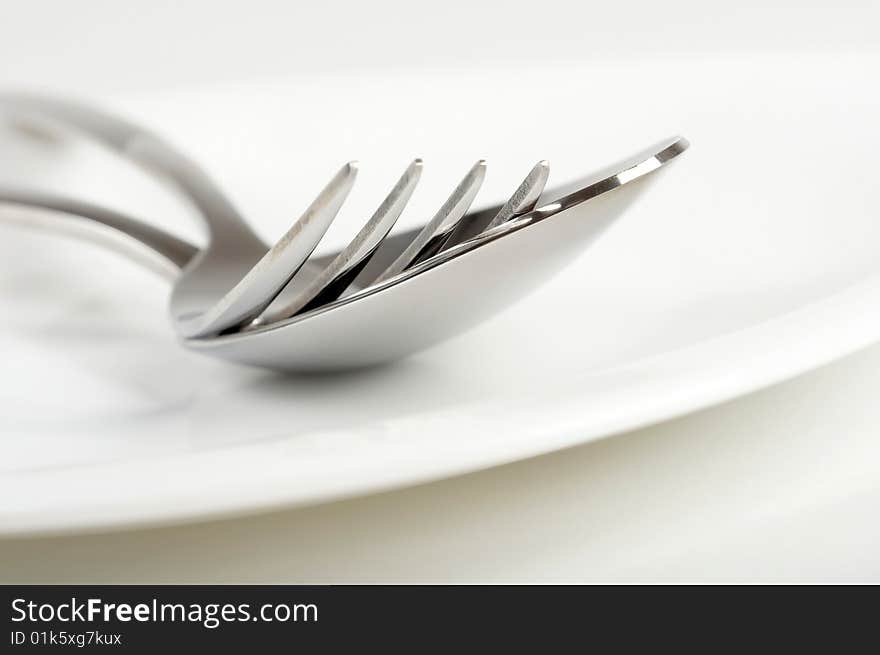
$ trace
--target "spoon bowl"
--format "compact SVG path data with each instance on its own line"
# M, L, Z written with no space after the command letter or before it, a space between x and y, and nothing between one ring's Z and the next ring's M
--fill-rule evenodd
M398 359L448 339L485 320L537 289L577 257L645 191L659 170L688 147L686 140L676 137L591 177L583 188L542 205L534 211L453 246L394 277L287 320L251 330L205 339L188 339L183 342L187 348L206 355L272 369L316 372L364 367Z

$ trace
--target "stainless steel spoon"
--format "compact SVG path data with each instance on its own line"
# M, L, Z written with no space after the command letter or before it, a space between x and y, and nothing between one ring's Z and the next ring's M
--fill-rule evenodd
M388 278L382 275L424 230L420 229L385 239L352 283L355 293L318 305L284 319L219 336L181 338L185 346L208 355L281 370L323 370L357 367L391 360L416 351L470 327L537 287L603 231L635 199L650 175L686 149L687 141L676 137L597 174L574 190L521 216L489 227L498 215L510 211L511 204L535 194L528 177L507 204L463 216L444 237L447 248L425 258L415 257L416 264ZM114 213L62 199L43 197L30 197L6 191L6 203L45 215L76 216L104 230L113 229L153 250L167 263L178 266L192 247L173 237ZM344 252L307 262L315 270L322 270ZM198 253L182 267L184 272L204 255ZM541 170L535 176L547 178Z

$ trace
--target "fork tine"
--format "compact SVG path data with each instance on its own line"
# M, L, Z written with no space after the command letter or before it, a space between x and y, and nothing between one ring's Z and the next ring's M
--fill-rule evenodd
M516 190L504 204L486 208L469 213L460 221L442 246L443 250L468 240L513 218L527 213L533 210L542 196L549 176L549 164L545 159L535 165L527 176ZM421 262L429 256L433 256L437 251L419 257L417 262Z
M300 269L326 232L350 192L357 174L357 162L349 162L341 168L302 215L287 232L247 273L236 286L215 305L200 317L196 337L219 333L229 328L243 324L261 313Z
M377 283L397 275L420 258L426 250L439 250L452 232L455 226L471 205L485 178L486 160L479 160L470 170L439 210L391 265L386 268L373 282Z
M549 164L548 160L542 160L535 165L520 185L484 230L489 230L517 216L530 212L537 204L549 177Z
M399 217L410 198L421 175L422 165L421 159L416 159L409 166L377 210L356 236L291 302L276 310L269 310L255 320L252 325L262 325L284 319L338 298L367 263Z

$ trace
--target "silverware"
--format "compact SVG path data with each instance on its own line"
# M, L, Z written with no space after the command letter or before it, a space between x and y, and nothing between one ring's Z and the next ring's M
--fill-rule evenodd
M201 251L174 236L113 211L64 198L12 190L0 191L0 202L45 218L65 217L106 233L108 228L145 249L168 270L179 269L171 296L172 321L184 345L203 354L283 370L324 370L367 365L395 359L442 340L490 316L540 284L590 242L634 199L650 174L687 148L685 139L670 139L591 178L574 191L541 194L548 177L547 162L537 164L505 205L467 214L485 174L485 161L478 162L426 226L395 236L387 235L412 194L422 168L419 159L412 163L362 230L343 251L323 257L309 257L352 188L357 169L353 162L344 166L286 234L271 249L256 236L225 197L195 164L156 136L123 120L71 103L26 96L0 95L0 106L20 118L74 128L167 179L197 207L210 235L208 245ZM535 209L539 197L556 198Z

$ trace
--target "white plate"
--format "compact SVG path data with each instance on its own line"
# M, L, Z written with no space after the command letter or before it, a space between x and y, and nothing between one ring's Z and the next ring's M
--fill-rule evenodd
M317 502L450 476L580 443L705 407L789 377L867 345L880 337L880 204L876 191L877 128L879 56L777 55L750 58L634 61L590 67L347 77L343 75L190 89L153 96L106 99L111 105L159 128L205 163L267 236L278 235L343 159L361 159L362 179L329 238L340 243L370 210L409 159L421 155L427 166L405 225L427 214L477 157L489 158L489 176L481 200L500 200L538 158L550 158L553 184L590 171L673 133L689 137L693 147L593 249L539 292L477 330L394 366L343 376L293 378L203 359L176 346L165 318L166 284L114 255L64 238L3 226L0 244L0 358L0 532L56 532L175 522ZM3 182L27 179L171 223L187 220L184 210L137 175L79 165L98 156L76 148L54 154L38 143L29 147L30 164L3 171ZM528 101L510 97L510 88L532 89ZM24 153L9 145L4 155L23 159Z

